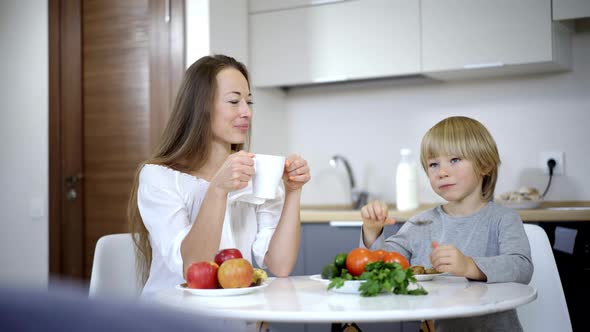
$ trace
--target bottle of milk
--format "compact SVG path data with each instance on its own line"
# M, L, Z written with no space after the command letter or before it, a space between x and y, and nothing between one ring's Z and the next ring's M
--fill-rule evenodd
M396 179L396 189L397 209L400 211L406 211L415 209L418 207L417 178L417 166L412 157L412 150L405 148L400 150L401 160L397 166Z

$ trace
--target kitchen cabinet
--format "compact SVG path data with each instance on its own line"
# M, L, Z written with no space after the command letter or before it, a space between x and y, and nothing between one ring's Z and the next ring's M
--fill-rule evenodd
M459 77L488 76L567 69L571 58L570 31L559 22L551 22L551 0L522 0L518 1L506 0L489 1L485 0L421 0L422 28L422 70L424 74L432 77L445 79Z
M362 0L337 2L314 6L302 7L285 10L255 13L250 14L250 51L252 82L254 87L266 87L289 86L414 74L420 72L420 46L419 1L389 0Z
M552 0L553 12L553 20L562 20L577 19L581 18L590 17L590 1L586 0Z

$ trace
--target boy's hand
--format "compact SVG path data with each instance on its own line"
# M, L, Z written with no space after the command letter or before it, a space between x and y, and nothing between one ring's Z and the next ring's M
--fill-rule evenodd
M436 242L432 242L432 247L433 249L430 255L430 259L433 268L440 272L447 272L457 276L461 276L475 280L486 280L486 277L477 266L471 257L465 255L453 245L440 245Z
M384 202L378 201L373 201L364 206L361 210L361 215L363 222L363 240L366 246L370 247L380 234L384 226L396 223L395 219L388 217L388 207Z
M377 201L369 202L369 203L362 207L361 212L361 216L363 220L363 227L367 230L377 230L379 233L385 225L396 223L394 219L388 217L388 208L385 202Z

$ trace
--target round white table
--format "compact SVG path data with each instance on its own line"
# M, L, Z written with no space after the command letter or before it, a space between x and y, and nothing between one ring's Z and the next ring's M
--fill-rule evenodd
M422 296L382 294L375 297L365 297L355 294L344 294L328 291L325 283L312 279L308 276L297 276L293 277L273 279L268 286L249 294L233 296L213 297L198 296L175 288L158 293L157 300L160 304L182 310L225 319L237 319L249 321L326 323L327 322L380 322L409 321L474 316L505 311L533 301L537 296L537 291L531 286L515 283L503 283L489 284L481 282L471 282L462 277L440 276L431 281L419 282L430 294Z

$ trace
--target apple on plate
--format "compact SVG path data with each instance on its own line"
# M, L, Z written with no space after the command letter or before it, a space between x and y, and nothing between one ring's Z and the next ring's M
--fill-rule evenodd
M192 263L189 267L186 274L186 278L187 284L189 288L206 289L213 289L218 288L218 281L217 276L219 267L216 263L212 262L204 262L200 262Z
M215 263L221 266L226 260L239 258L243 258L242 254L241 254L240 250L239 250L235 248L229 248L221 250L215 255L214 259Z
M253 278L254 270L250 262L242 258L226 260L219 268L217 278L222 288L243 288L248 287L252 284Z

